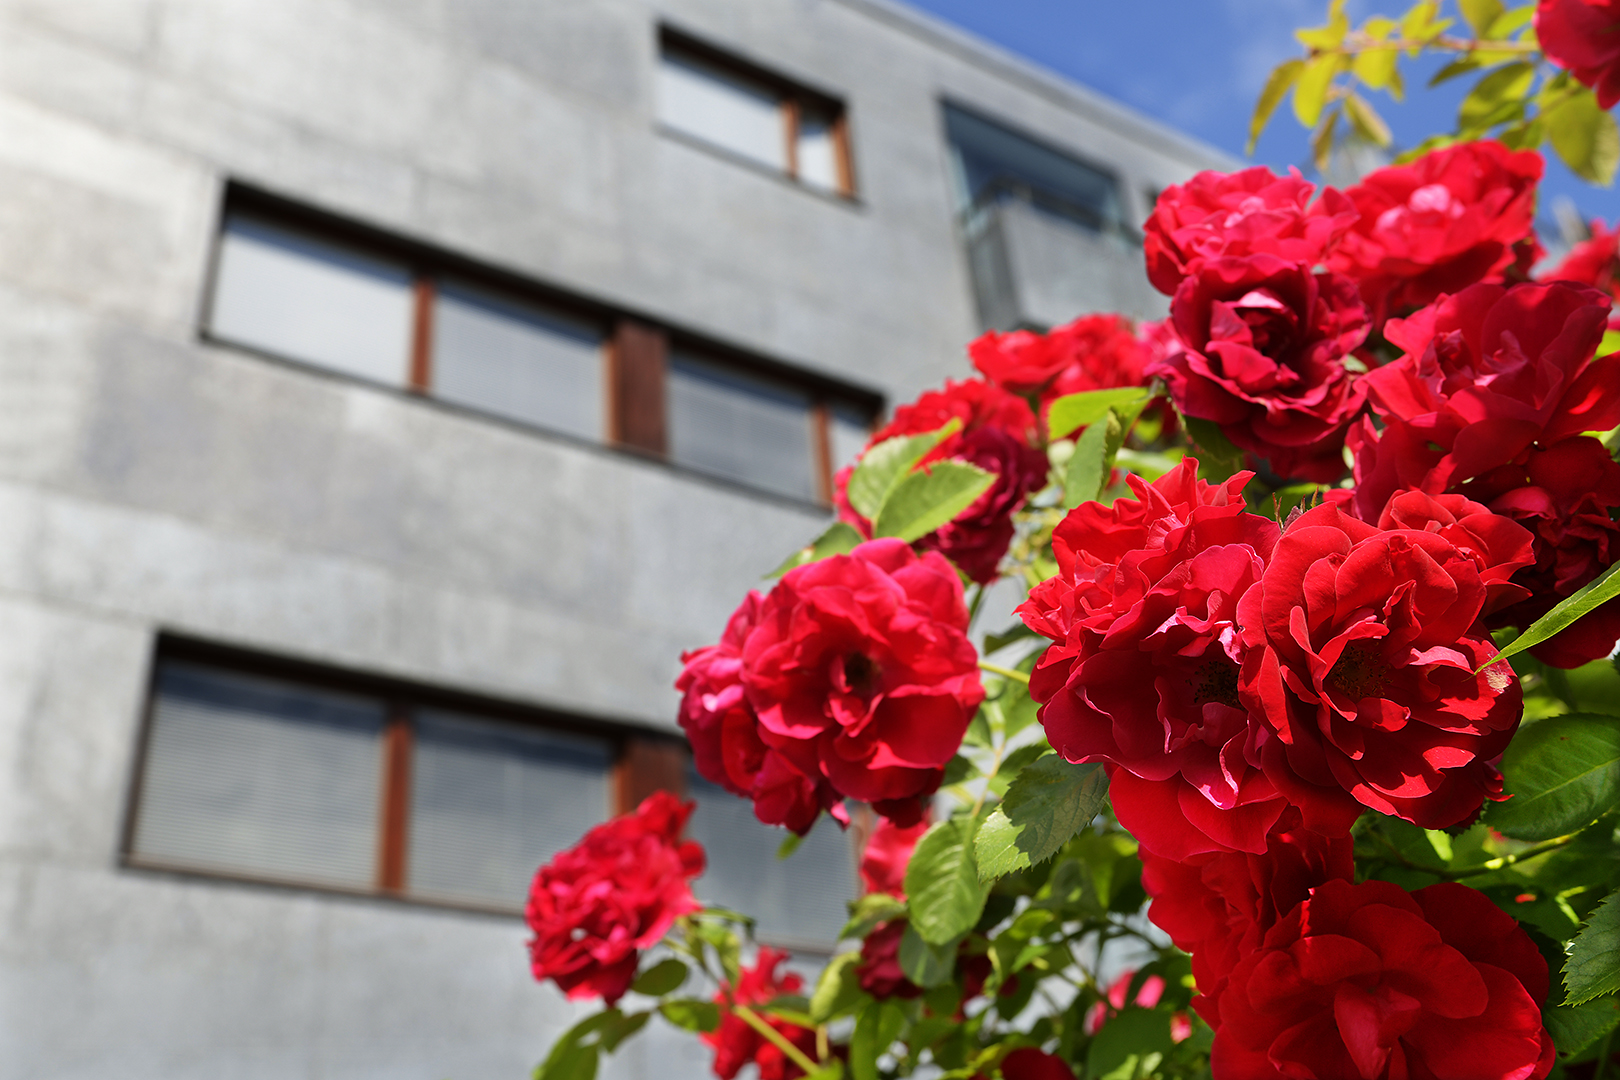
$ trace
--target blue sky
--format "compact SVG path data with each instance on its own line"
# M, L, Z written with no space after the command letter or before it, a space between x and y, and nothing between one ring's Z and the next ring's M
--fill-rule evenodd
M1251 109L1268 73L1275 64L1302 51L1291 35L1295 28L1325 23L1326 0L904 0L910 4L1088 86L1236 156L1242 156ZM1371 99L1393 129L1398 144L1412 145L1431 133L1452 130L1458 102L1471 83L1466 77L1431 91L1423 85L1439 62L1402 61L1408 93L1404 105L1377 94ZM1552 197L1568 196L1585 217L1620 218L1620 191L1594 187L1570 175L1547 150L1548 170L1543 186L1543 211ZM1261 142L1253 160L1276 168L1308 162L1307 136L1283 102ZM1372 14L1400 15L1411 1L1351 0L1348 9L1355 24Z

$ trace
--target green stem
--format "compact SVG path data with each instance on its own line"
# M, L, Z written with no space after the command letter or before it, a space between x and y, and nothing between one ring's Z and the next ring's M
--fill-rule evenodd
M978 662L979 669L1028 685L1030 681L1030 675L982 660Z
M986 781L984 790L979 795L973 807L971 816L973 820L977 821L990 789L989 781L998 773L1005 749L1005 742L994 747L992 765L985 777Z
M1607 1071L1607 1067L1611 1060L1613 1041L1615 1037L1615 1032L1612 1028L1602 1042L1592 1080L1601 1080Z
M1569 834L1534 846L1517 853L1498 857L1481 864L1459 870L1439 871L1440 876L1453 880L1496 871L1564 847L1571 843L1577 834Z
M1355 55L1361 52L1388 50L1419 50L1430 48L1466 53L1483 51L1528 54L1539 52L1539 46L1519 41L1469 39L1441 36L1429 41L1400 38L1376 40L1352 33L1344 45L1333 48L1311 48L1311 55Z
M746 1005L738 1003L730 1005L732 1012L740 1017L766 1039L776 1046L807 1074L813 1074L819 1070L819 1065L813 1061L756 1013Z

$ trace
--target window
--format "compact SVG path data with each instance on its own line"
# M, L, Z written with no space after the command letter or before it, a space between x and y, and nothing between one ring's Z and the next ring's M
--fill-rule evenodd
M961 206L965 212L1009 199L1027 202L1044 211L1101 232L1118 232L1124 227L1118 183L1114 175L1068 154L948 103L944 108L946 134L951 148Z
M657 116L664 127L823 192L852 197L853 185L843 107L836 100L795 85L666 30L662 36L657 81Z
M879 407L878 396L682 335L683 346L671 356L670 330L437 251L429 250L243 188L229 190L203 332L210 339L431 397L497 418L595 443L607 443L763 491L805 501L831 503L832 471L858 453ZM836 158L835 126L805 127L807 168L820 169Z
M128 844L129 860L138 865L412 898L495 910L520 911L535 869L612 812L614 741L426 705L407 693L361 692L190 660L165 658L155 672L142 769Z
M781 828L763 825L754 817L752 804L690 772L687 790L698 806L688 825L691 836L704 845L709 863L705 872L693 885L702 901L736 910L756 917L759 936L769 942L830 951L846 919L846 903L857 896L855 861L851 839L830 820L820 821L788 860L777 860L777 853L788 834Z

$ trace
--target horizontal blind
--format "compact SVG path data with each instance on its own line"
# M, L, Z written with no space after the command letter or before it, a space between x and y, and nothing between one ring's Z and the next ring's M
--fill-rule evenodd
M752 804L695 775L688 774L689 793L698 805L688 825L688 834L704 846L709 866L693 886L697 896L706 902L756 916L760 938L822 944L830 949L847 919L847 902L855 898L854 853L848 837L832 820L821 820L790 858L779 861L777 852L789 833L781 828L764 825L754 817Z
M667 391L670 452L672 460L699 470L806 500L815 498L816 486L812 455L810 396L793 387L683 354L671 358Z
M416 717L407 872L408 892L420 897L521 908L536 869L558 851L575 844L586 831L609 815L610 744L475 719L436 710L421 710Z
M158 675L133 843L135 856L168 865L343 887L370 888L375 882L380 794L381 736L385 716L381 702L183 663L165 662Z

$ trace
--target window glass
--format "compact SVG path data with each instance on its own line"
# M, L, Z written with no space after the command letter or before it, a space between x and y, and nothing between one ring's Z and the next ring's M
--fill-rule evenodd
M503 725L424 709L416 714L407 877L411 895L521 908L534 872L557 852L576 843L588 829L608 817L611 755L608 743Z
M604 389L601 330L590 323L452 282L440 286L434 313L432 390L435 396L523 422L597 441L603 439Z
M164 663L158 676L134 836L134 854L164 864L355 888L374 885L378 844L380 754L384 712L379 702L177 663Z
M829 428L830 454L834 473L846 466L852 465L869 440L872 433L871 420L867 413L852 406L834 403L829 409L830 419Z
M780 861L775 855L789 832L757 821L751 804L692 773L688 776L688 791L698 805L688 824L688 834L704 846L708 862L706 872L694 882L694 891L701 900L756 916L761 939L831 949L847 917L846 903L856 897L854 852L847 835L831 820L821 819L790 858Z
M833 122L831 118L814 110L806 108L800 111L796 152L799 179L809 186L835 193L840 187L838 174Z
M403 385L407 376L412 318L412 281L406 267L294 231L235 215L227 221L221 243L208 323L209 331L219 339L391 385Z
M678 353L671 356L667 392L670 459L699 470L792 496L813 500L816 490L812 456L810 399L807 394L776 382Z
M954 153L963 205L968 206L1003 197L1024 198L1051 212L1067 216L1096 229L1113 227L1121 220L1117 182L1113 176L1057 150L948 104L945 108L946 133Z
M780 170L786 170L786 140L780 94L694 57L666 50L660 60L657 91L659 119L671 127L753 161Z

